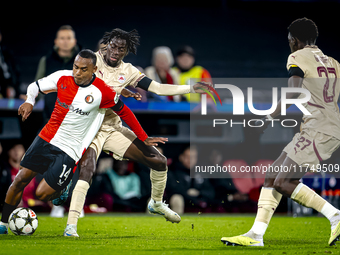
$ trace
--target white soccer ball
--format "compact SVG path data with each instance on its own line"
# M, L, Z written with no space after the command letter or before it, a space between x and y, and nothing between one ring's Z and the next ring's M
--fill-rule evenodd
M11 214L9 218L9 227L12 232L16 235L31 235L34 233L38 226L38 220L36 215L34 211L28 208L16 208Z

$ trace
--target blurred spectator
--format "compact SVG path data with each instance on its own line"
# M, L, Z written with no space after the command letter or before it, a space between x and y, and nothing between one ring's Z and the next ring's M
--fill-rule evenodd
M170 48L165 46L155 47L152 54L152 66L145 68L145 74L151 79L163 84L178 84L178 75L176 71L170 68L173 66L174 62L173 56ZM181 95L175 96L167 96L167 99L171 101L181 101ZM154 97L161 98L158 100L164 100L163 98L153 93L148 93L147 96L150 97Z
M99 206L105 207L108 211L116 210L131 211L141 211L146 210L144 206L147 202L140 200L141 194L141 184L139 176L135 173L128 170L128 161L124 161L114 160L113 169L108 169L104 174L100 174L95 177L93 182L89 191L88 198L85 204L96 204Z
M11 50L3 44L2 34L0 30L0 98L4 97L5 98L18 98L20 93L19 89L20 85L20 73Z
M198 153L196 147L192 146L186 148L179 156L179 160L175 163L173 168L168 172L167 193L170 198L169 204L172 209L180 214L184 213L184 206L190 210L196 209L200 210L203 209L207 209L213 199L215 194L214 189L211 185L208 179L201 178L198 173L194 178L190 178L190 169L194 168L197 162L198 157Z
M21 160L25 152L23 145L19 143L13 143L9 146L8 155L8 159L5 163L1 173L0 181L1 185L1 197L5 196L6 191L13 181L18 172L19 172ZM22 199L18 206L21 207L35 207L37 206L50 208L47 204L35 198L35 192L37 187L36 178L34 178L26 187L23 192Z
M36 75L35 80L38 80L44 77L49 75L54 72L61 70L72 70L74 60L80 49L77 43L75 32L70 25L63 25L57 31L53 49L51 52L41 58L38 67ZM44 124L46 124L52 114L57 96L57 93L50 93L44 96L44 100L45 102L43 114L44 120Z
M238 207L240 203L248 201L248 195L242 193L238 191L234 184L231 176L230 176L228 172L224 173L224 178L215 178L209 179L211 183L215 190L215 202L219 211L219 207L222 207L227 210L231 210L234 207ZM212 149L209 156L209 160L208 165L216 166L215 165L223 166L223 156L221 151L217 149Z
M184 85L189 84L191 78L203 79L203 81L210 81L211 77L210 73L205 69L201 66L195 64L195 53L192 47L188 46L184 46L177 50L176 57L176 62L177 66L172 69L177 72L179 76L179 84ZM188 102L200 102L200 94L196 93L194 94L187 94L183 95Z

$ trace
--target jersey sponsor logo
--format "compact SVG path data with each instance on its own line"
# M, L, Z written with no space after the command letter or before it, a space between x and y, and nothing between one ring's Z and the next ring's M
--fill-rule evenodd
M57 97L57 101L60 106L66 109L69 109L70 107L71 106L67 104L60 101L59 97Z
M91 104L94 100L93 96L91 95L87 95L85 98L85 102L89 104Z
M83 112L82 109L77 108L71 111L81 115L86 115L87 116L91 113L89 112Z
M60 106L71 111L77 113L75 114L85 115L87 116L91 113L89 112L85 112L81 110L83 109L78 108L74 108L74 106L73 105L69 105L60 101L58 97L57 96L57 101Z
M66 89L68 87L66 85L62 84L61 85L61 89Z
M126 79L124 75L122 74L121 73L118 77L118 82L123 83L124 83Z

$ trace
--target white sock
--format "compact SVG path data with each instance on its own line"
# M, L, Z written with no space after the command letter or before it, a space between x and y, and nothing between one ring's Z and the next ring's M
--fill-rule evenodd
M67 227L72 228L76 230L77 230L77 224L67 224Z
M162 204L162 201L155 201L152 197L150 201L150 202L156 205L157 206Z
M87 182L82 180L78 180L76 185L73 191L69 210L67 225L72 225L70 224L76 225L78 221L78 219L84 206L87 192L90 186Z
M151 195L152 199L158 202L160 201L161 203L163 196L166 185L167 179L167 174L168 170L166 168L166 171L158 171L151 169L150 170L151 190Z
M257 235L263 236L265 233L268 226L269 225L263 222L255 221L250 231L251 231Z
M337 209L329 203L327 201L324 206L322 208L320 212L321 213L329 220L331 220L332 217L337 213L338 213L338 209Z

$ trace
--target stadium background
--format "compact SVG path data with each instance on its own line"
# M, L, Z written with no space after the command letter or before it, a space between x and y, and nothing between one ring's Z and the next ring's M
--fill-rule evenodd
M213 77L286 77L287 73L285 66L287 58L290 53L287 40L287 27L295 18L306 17L315 21L319 29L317 44L326 54L339 59L337 26L339 22L336 13L339 7L339 1L244 1L240 0L224 1L211 1L207 3L173 1L165 4L140 3L133 5L106 3L93 4L70 0L54 2L51 7L37 6L31 3L22 3L19 7L10 3L2 4L0 20L0 27L4 44L8 45L14 53L21 72L22 90L34 79L39 59L51 50L57 29L62 25L69 24L74 28L78 43L84 48L96 49L97 44L103 33L117 27L129 31L136 28L141 37L137 55L129 55L123 60L145 68L151 64L151 55L153 48L164 45L170 47L174 54L181 45L191 45L196 51L196 63L207 69ZM175 160L180 152L189 142L189 136L178 136L183 131L178 123L189 120L189 111L167 110L145 110L132 101L131 106L144 128L150 136L160 135L172 137L163 149L166 156ZM259 138L247 140L247 135L245 131L239 143L219 145L223 152L224 159L243 159L250 165L260 158L274 160L290 139L267 143L260 142ZM20 122L19 133L12 137L7 135L5 127L6 117L16 117L17 102L1 100L1 141L5 146L13 141L12 138L16 138L28 148L42 124L41 111L36 110L25 124ZM331 160L336 163L339 156L337 152ZM287 210L286 204L282 206L281 211ZM293 117L299 120L301 115L297 114Z

